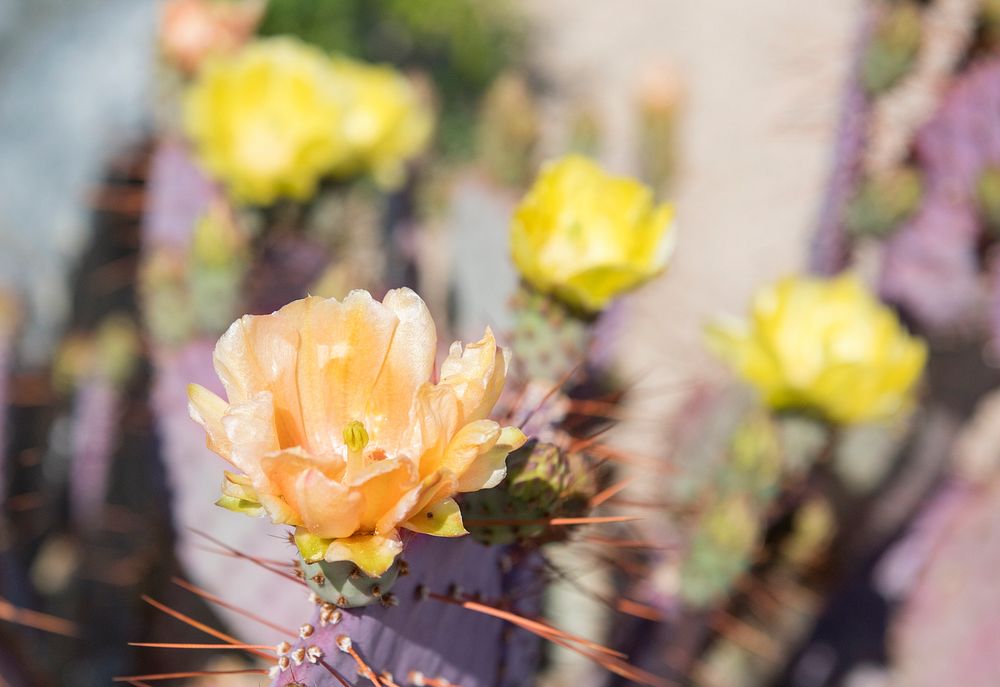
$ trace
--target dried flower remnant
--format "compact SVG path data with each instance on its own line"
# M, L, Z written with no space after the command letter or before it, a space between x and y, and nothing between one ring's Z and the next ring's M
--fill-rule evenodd
M243 474L226 473L220 506L297 527L296 540L305 561L351 561L372 578L386 573L402 548L399 527L437 536L465 535L455 494L493 487L503 479L507 454L525 443L523 432L487 419L503 387L509 360L488 329L481 341L467 346L454 343L436 384L432 380L437 334L424 302L410 289L391 290L380 304L364 291L354 291L342 301L312 297L296 301L268 316L245 316L232 325L215 348L215 367L227 391L228 402L196 384L190 387L190 413L207 430L209 446Z
M668 204L654 205L651 190L632 179L611 176L585 157L572 155L547 164L517 209L512 222L511 245L514 262L524 280L539 291L551 294L573 307L592 313L601 311L616 297L641 285L664 270L676 241L673 207Z
M755 298L749 323L718 323L709 330L710 341L721 356L760 393L768 405L779 410L795 410L818 414L829 421L846 424L887 419L911 405L914 388L922 373L928 352L923 341L908 334L892 310L878 301L855 276L847 275L829 280L792 276L762 290Z

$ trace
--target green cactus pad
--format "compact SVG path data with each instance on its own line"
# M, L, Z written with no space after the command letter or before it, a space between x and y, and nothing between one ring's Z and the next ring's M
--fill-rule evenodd
M554 381L562 379L576 366L585 360L590 341L591 329L591 320L544 294L539 293L527 287L522 287L511 300L511 310L514 317L514 327L511 337L514 358L522 376L533 379Z

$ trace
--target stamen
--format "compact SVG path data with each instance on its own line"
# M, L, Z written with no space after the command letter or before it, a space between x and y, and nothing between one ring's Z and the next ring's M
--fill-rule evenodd
M349 480L366 466L363 452L369 442L369 436L362 422L356 420L348 423L344 430L343 437L348 453L345 479Z

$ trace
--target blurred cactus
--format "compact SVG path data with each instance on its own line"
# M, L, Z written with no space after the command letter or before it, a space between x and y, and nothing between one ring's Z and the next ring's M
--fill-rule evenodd
M527 81L522 75L512 72L505 72L493 83L484 97L478 122L477 153L480 161L493 178L504 184L517 187L524 186L533 176L537 162L536 150L540 134L540 115Z
M976 197L979 211L985 224L994 237L1000 236L1000 167L990 167L982 171L976 185Z
M640 177L653 188L661 192L668 188L676 172L678 150L677 133L681 94L678 75L670 68L664 68L648 71L640 83L636 99L636 107L638 115L639 139L637 147L639 158Z
M918 207L921 199L922 185L919 173L912 168L904 167L893 171L885 175L865 180L860 189L851 201L846 210L845 223L847 229L856 236L864 236L885 237L899 227Z
M122 409L122 394L136 366L139 346L135 327L129 319L121 316L109 316L100 326L89 343L89 350L84 354L81 368L82 378L77 380L72 419L72 460L69 479L71 512L76 525L91 530L100 523L110 483L114 443Z
M603 119L593 103L588 101L581 101L573 104L571 109L568 142L566 148L568 152L576 153L590 157L596 157L600 154L605 133Z
M466 495L462 501L467 507L470 534L478 541L487 545L501 545L530 542L537 544L563 539L567 533L566 528L554 527L543 522L527 522L520 524L514 521L540 521L560 517L577 517L586 514L588 501L595 491L587 466L583 461L548 443L533 441L508 456L507 478L499 487Z
M948 90L936 115L919 130L915 143L916 155L924 182L924 193L919 209L886 243L882 264L881 291L890 300L901 305L923 328L933 332L949 328L966 331L986 319L981 307L985 297L979 253L984 236L983 228L990 222L990 170L1000 165L1000 122L980 115L1000 108L1000 58L993 57L978 62L956 78L953 86Z
M515 364L520 367L520 374L529 379L559 381L585 362L590 342L590 318L582 316L548 295L543 294L523 285L512 298L510 306L514 322L510 340L514 355Z
M880 94L890 89L902 79L913 65L922 42L922 23L921 10L918 4L909 0L895 2L883 2L883 12L879 19L863 65L862 81L869 94Z
M718 600L722 596L728 593L735 579L748 568L760 535L760 514L744 496L735 495L713 502L701 517L681 569L680 597L693 606L703 606Z
M993 686L1000 671L1000 655L997 651L996 619L1000 610L1000 594L995 583L996 570L1000 564L1000 530L996 527L1000 512L1000 491L995 480L979 493L967 494L960 506L946 513L945 533L929 551L929 556L896 621L890 648L892 663L890 684L911 687L951 684L973 687Z
M0 288L0 408L8 409L10 377L14 367L15 349L15 342L21 318L20 304L13 294ZM5 414L0 420L0 525L2 522L9 486L8 455L8 419Z
M736 579L748 569L762 533L767 509L778 492L783 468L782 448L775 423L764 411L750 407L737 423L733 431L723 438L726 448L722 460L691 502L700 510L698 516L690 526L691 536L687 552L681 565L679 593L682 599L693 606L701 607L715 602L729 593Z

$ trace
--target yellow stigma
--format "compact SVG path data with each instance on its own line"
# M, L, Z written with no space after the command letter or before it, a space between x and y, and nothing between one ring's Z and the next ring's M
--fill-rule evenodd
M343 436L345 443L351 453L360 453L368 444L369 440L369 436L363 423L355 420L346 425Z

